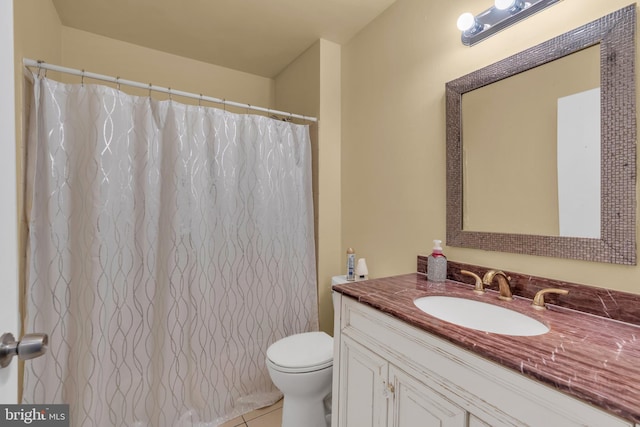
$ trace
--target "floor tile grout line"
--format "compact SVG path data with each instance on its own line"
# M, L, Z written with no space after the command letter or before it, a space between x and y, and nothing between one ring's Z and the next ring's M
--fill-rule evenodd
M267 412L265 412L260 415L253 418L247 419L244 416L249 414L244 414L241 416L244 422L247 423L250 421L260 418L264 416L280 409L282 409L281 405L280 407L273 408ZM275 405L276 404L272 405L275 406Z
M272 410L271 410L260 415L252 418L246 419L244 415L242 415L242 418L245 423L249 423L248 422L262 417L280 408L276 408Z
M272 413L282 409L283 408L279 407L267 412L266 412L256 417L252 418L249 420L245 420L245 424L244 425L240 425L240 427L250 427L250 423L254 423L258 420ZM279 422L277 427L281 426ZM277 426L272 426L275 427Z

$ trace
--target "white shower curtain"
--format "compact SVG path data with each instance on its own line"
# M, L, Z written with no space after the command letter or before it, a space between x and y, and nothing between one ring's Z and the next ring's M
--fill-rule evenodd
M265 364L266 348L285 335L318 329L309 128L256 115L240 115L217 109L135 97L102 85L65 84L35 75L28 142L27 204L29 231L26 331L48 332L51 344L46 356L25 363L23 403L69 403L72 426L214 426L243 412L276 401L281 395L271 383Z

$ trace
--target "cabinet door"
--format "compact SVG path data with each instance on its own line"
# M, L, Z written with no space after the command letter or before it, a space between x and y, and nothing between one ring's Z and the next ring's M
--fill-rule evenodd
M339 427L385 427L387 415L387 388L388 362L347 337L342 337L340 353L339 420Z
M395 366L389 365L389 381L393 386L394 394L392 408L389 414L389 427L465 427L467 423L467 412L444 397Z
M469 415L469 420L468 427L491 427L491 424L487 423L474 415Z

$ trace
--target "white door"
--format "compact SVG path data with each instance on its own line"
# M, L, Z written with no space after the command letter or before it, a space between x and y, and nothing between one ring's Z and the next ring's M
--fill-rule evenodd
M22 333L19 329L17 270L18 266L17 244L16 160L14 62L13 20L13 0L0 0L0 335L8 331L17 338ZM17 363L15 359L8 367L0 370L0 403L17 403Z

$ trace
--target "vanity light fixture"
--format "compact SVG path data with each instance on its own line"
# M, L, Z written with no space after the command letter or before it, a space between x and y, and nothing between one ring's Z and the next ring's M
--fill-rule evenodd
M461 39L464 45L471 46L498 32L560 1L561 0L495 0L494 6L475 16L468 12L463 14L458 18L457 25L458 29L462 32Z

